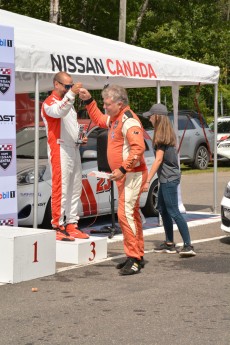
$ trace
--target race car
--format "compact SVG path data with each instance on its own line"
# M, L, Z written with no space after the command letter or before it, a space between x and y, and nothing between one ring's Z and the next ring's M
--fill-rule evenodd
M81 202L79 206L79 216L82 218L111 214L111 180L100 177L90 176L88 174L93 171L98 171L97 148L97 142L98 134L101 129L96 126L89 126L86 119L82 120L88 128L88 143L80 147L82 166L82 187ZM32 125L20 129L17 133L17 186L18 208L18 226L33 226L34 212L34 154L35 146L34 148L35 127ZM39 130L39 174L38 193L37 218L38 226L48 229L51 228L51 175L47 155L47 140L45 128L41 123ZM140 203L144 216L157 216L158 212L156 208L157 203L158 181L156 175L152 180L148 192L142 193ZM146 146L145 154L146 164L150 170L154 159L154 155L152 145L152 141L148 134L144 131L145 146ZM114 184L114 211L117 211L118 198L116 184Z

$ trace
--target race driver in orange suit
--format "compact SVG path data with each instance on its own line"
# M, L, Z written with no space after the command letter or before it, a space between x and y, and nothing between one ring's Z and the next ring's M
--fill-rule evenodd
M108 141L107 154L108 162L112 172L112 180L116 181L118 189L119 200L118 207L118 220L121 227L124 239L124 250L127 257L125 261L116 265L121 275L131 275L139 272L144 265L144 245L142 223L141 217L139 211L139 199L147 179L148 173L144 158L145 145L142 126L136 114L132 111L128 105L128 98L126 90L120 86L112 85L105 88L102 92L102 96L104 104L105 114L100 111L88 90L80 87L79 96L86 105L87 110L94 123L103 128L109 128L108 133Z
M81 162L79 150L79 144L77 144L79 131L79 125L77 121L77 114L73 106L77 94L81 85L80 83L73 84L72 76L64 72L59 72L54 77L53 81L54 89L50 96L43 102L41 114L46 127L48 146L48 154L52 178L52 193L51 198L52 226L56 233L56 239L63 241L73 241L77 238L86 239L90 237L78 229L78 206L81 195L82 187L82 175ZM86 142L87 138L82 140Z

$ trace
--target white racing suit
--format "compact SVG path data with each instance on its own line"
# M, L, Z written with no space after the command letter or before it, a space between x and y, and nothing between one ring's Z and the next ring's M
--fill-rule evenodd
M66 94L62 100L55 91L43 102L41 114L46 127L48 142L48 156L51 170L52 182L51 208L52 212L52 220L51 222L54 228L64 225L64 215L66 224L73 223L77 223L79 218L77 214L79 201L82 189L82 174L79 147L76 143L78 138L79 126L76 113L73 106L75 98L75 95L70 89Z

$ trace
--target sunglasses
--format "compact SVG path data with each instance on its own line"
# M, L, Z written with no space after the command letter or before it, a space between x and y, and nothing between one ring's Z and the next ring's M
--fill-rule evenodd
M65 84L57 80L58 83L64 86L65 89L67 90L71 89L74 84Z

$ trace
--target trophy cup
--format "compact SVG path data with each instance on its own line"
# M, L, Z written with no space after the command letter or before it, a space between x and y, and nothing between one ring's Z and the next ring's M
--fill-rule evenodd
M84 124L80 124L79 127L78 138L76 144L81 144L83 143L83 139L86 133L86 131L84 129L85 125L84 127Z

